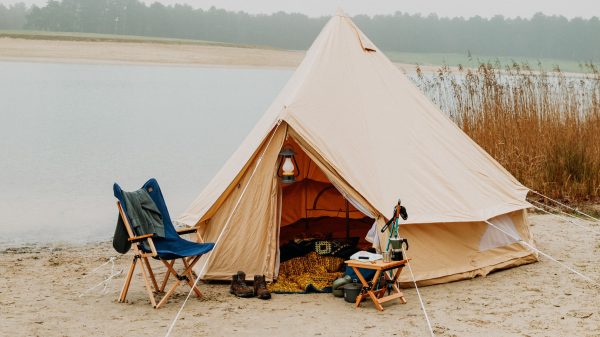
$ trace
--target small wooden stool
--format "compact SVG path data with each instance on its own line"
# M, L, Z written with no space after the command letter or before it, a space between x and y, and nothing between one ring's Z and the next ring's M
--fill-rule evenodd
M373 302L376 308L380 311L384 310L382 303L398 298L402 304L408 303L407 302L403 294L398 287L397 280L404 266L410 259L407 260L393 261L386 263L381 260L371 262L367 261L366 262L354 260L348 260L344 262L349 266L352 267L359 279L363 287L360 294L357 297L355 307L358 308L363 300L368 296ZM382 272L383 272L387 282L392 284L392 292L394 293L384 297L387 287L377 290L373 290L374 284L379 281L379 278ZM367 282L360 272L359 268L377 270L371 282ZM385 272L396 268L392 278Z

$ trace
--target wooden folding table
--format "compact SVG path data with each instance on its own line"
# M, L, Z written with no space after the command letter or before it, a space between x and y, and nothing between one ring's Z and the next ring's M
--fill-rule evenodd
M367 260L366 262L354 260L344 261L348 266L352 267L359 279L363 287L360 294L357 296L355 304L356 308L358 308L363 300L367 297L371 299L378 310L383 311L384 309L382 303L398 298L402 304L407 303L403 293L399 288L397 282L399 276L404 266L409 260L393 261L386 263L381 260L369 262ZM383 273L387 284L391 284L391 288L392 294L387 296L383 296L388 289L387 285L380 285L382 289L374 290L374 284L378 282L382 271ZM368 283L358 268L376 270L373 280ZM397 269L393 272L393 277L390 277L386 271L392 270Z

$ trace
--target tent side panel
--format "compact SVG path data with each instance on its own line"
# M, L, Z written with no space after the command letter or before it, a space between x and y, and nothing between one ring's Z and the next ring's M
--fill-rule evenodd
M537 257L531 254L502 262L476 269L460 273L440 277L432 279L421 280L417 281L418 286L425 286L441 284L479 277L485 276L494 271L507 269L516 267L527 264L534 263L538 261ZM414 287L413 281L409 278L404 277L400 279L400 286L404 288Z
M434 284L487 275L491 271L537 261L537 256L519 243L515 243L491 249L480 251L480 240L488 226L485 222L465 222L460 223L410 224L400 226L400 235L407 238L410 245L408 255L413 259L411 263L416 280L423 284ZM517 211L508 214L511 218L518 232L524 240L531 241L525 211ZM401 282L411 282L410 273L404 273L401 278ZM387 237L383 237L381 246L385 247Z
M286 132L285 127L280 127L276 130L271 142L264 152L262 160L258 157L253 159L252 163L237 185L222 203L212 218L207 221L203 236L206 242L215 242L230 217L229 223L213 252L204 277L206 279L230 279L232 274L239 270L245 271L248 278L263 274L269 279L273 278L277 255L277 236L279 223L278 216L278 194L279 187L276 172L278 155L284 140ZM265 143L259 152L259 157L267 145Z

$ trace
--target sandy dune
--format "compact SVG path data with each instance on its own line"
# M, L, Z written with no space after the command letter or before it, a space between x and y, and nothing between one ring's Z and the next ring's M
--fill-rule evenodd
M111 256L116 256L116 269L126 268L130 256L118 256L107 242L80 246L64 245L23 247L1 251L0 259L0 330L4 336L123 336L140 333L150 336L163 336L188 291L183 287L171 302L159 310L152 310L143 288L141 274L134 279L127 304L114 303L124 276L117 277L109 286L106 295L98 289L79 297L84 290L102 281L111 272L108 265L93 273L93 269L105 262ZM487 277L442 285L420 288L437 336L600 336L600 287L591 285L542 256L541 262L491 274ZM328 294L296 295L274 295L273 300L239 299L229 295L226 284L202 284L205 297L201 300L191 298L171 335L220 336L426 336L428 332L415 290L409 288L405 292L409 304L388 303L384 313L379 313L368 303L356 311L350 304ZM600 234L594 234L550 216L534 215L532 230L541 249L600 281ZM589 225L598 232L600 226Z

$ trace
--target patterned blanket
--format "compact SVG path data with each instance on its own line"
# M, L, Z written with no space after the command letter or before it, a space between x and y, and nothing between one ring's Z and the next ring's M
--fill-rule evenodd
M269 291L276 293L297 293L320 292L331 292L331 282L343 275L344 259L332 256L323 256L312 252L304 256L297 257L281 263L277 280L268 286Z

